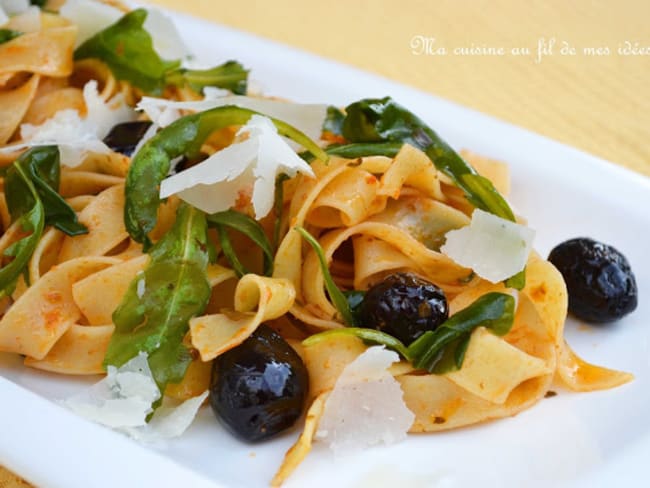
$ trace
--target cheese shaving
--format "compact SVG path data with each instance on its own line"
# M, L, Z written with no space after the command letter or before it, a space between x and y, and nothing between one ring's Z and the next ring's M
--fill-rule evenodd
M179 33L171 19L160 11L156 9L147 9L148 14L143 26L146 31L151 35L154 49L161 58L168 60L182 59L189 55L189 50L183 41Z
M224 96L225 91L205 90L206 99L198 101L174 101L144 96L137 106L138 110L143 110L154 123L162 127L170 124L181 116L179 111L184 110L195 112L199 112L226 105L234 105L256 111L260 113L283 121L295 127L313 139L321 139L322 125L326 117L327 105L317 104L301 104L238 95Z
M368 349L345 367L328 398L315 438L327 442L332 450L338 453L359 450L381 443L388 445L404 440L415 418L404 402L402 389L399 384L388 371L389 366L400 359L395 352L386 350L381 346L375 346Z
M535 231L525 226L504 219L477 208L473 213L470 225L457 230L448 231L446 235L446 242L441 248L441 252L462 266L470 268L479 276L493 283L498 283L516 274L524 269L532 248Z
M117 8L99 1L91 0L67 0L60 10L60 15L69 20L78 27L78 32L75 47L79 46L98 32L104 29L118 20L124 13Z
M238 132L237 137L248 136L244 141L237 142L214 154L204 161L163 181L160 190L160 198L166 198L175 194L185 201L205 212L212 213L229 209L243 196L250 195L256 219L263 218L272 210L276 178L281 172L293 177L297 172L313 176L313 171L307 163L301 159L278 133L276 128L267 117L255 115Z
M108 366L107 376L102 380L83 392L65 400L63 404L80 416L122 432L142 442L155 442L179 436L189 427L201 405L207 396L207 391L174 407L164 405L157 409L151 420L147 423L147 417L153 410L151 405L160 398L160 393L149 367L146 353L141 353L119 368Z
M0 148L0 152L11 152L30 147L50 145L58 145L62 164L69 167L75 167L81 164L88 153L109 153L110 149L104 144L102 140L114 125L135 119L135 112L125 104L121 94L117 95L107 103L99 96L96 80L91 80L84 86L83 95L87 110L86 118L82 119L77 111L72 109L61 110L41 125L21 124L21 135L24 142Z
M87 390L64 401L65 405L76 413L95 422L114 428L145 426L147 415L152 412L151 405L160 398L160 394L149 367L146 354L141 353L121 367L108 366L106 377Z
M24 33L36 32L41 30L41 9L35 6L31 6L20 13L12 17L10 23L11 29ZM0 19L0 25L3 23Z
M11 16L20 14L26 11L30 6L29 0L0 0L0 9L4 11L6 15Z
M118 21L124 14L120 9L105 3L93 0L67 0L60 10L60 15L68 19L78 26L78 33L75 47L79 46L97 33ZM158 10L154 9L147 9L147 15L143 27L151 35L154 49L161 58L171 60L186 57L189 53L171 19Z

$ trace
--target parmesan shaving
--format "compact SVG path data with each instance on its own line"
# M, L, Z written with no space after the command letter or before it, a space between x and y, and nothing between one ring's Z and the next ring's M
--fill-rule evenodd
M0 9L4 11L8 16L12 16L20 14L24 12L29 9L30 5L29 0L0 0Z
M212 213L229 209L243 196L250 195L256 219L264 218L273 207L275 181L278 174L285 173L292 177L298 172L313 176L313 171L307 163L301 159L278 133L276 128L267 117L255 115L238 132L238 138L247 133L247 139L233 144L218 152L199 164L166 179L161 183L160 198L166 198L175 194L185 201L205 212Z
M31 6L19 14L12 17L10 23L11 29L24 33L36 32L41 30L41 10L36 6ZM1 20L0 24L2 24Z
M389 366L400 359L395 352L386 350L381 346L375 346L368 349L344 368L326 402L324 412L319 424L316 439L326 441L335 453L359 450L381 443L388 445L404 440L415 418L404 402L402 389L399 384L388 371Z
M152 412L151 404L160 398L160 393L157 387L148 364L146 354L141 353L119 368L110 365L107 370L107 376L86 391L65 400L64 404L74 412L88 419L113 428L145 426L147 415Z
M119 20L124 14L120 9L105 3L93 0L67 0L60 10L60 15L68 19L79 27L75 48L79 46L97 33ZM177 59L186 57L189 53L171 19L158 10L154 9L147 9L147 15L143 27L151 35L154 49L161 58L169 60Z
M147 423L147 417L153 410L151 405L160 398L160 393L149 367L146 354L142 352L119 368L109 366L107 376L87 390L63 401L64 405L80 416L122 432L142 442L155 442L179 436L189 427L201 405L207 396L207 391L174 407L162 406L156 410L151 420Z
M75 167L82 163L88 153L110 153L110 149L101 141L115 124L134 120L135 112L125 104L121 94L116 95L107 103L98 95L97 80L91 80L84 87L83 93L87 114L83 120L77 111L72 109L61 110L41 125L21 124L21 134L24 142L0 148L0 152L10 152L30 147L50 145L58 145L62 164L69 167Z
M535 231L525 226L501 218L477 208L473 213L470 225L457 230L447 231L446 242L441 248L441 252L462 266L471 268L477 275L493 283L498 283L516 274L524 269L532 247Z
M104 29L118 20L123 14L119 9L105 3L93 0L67 0L60 10L60 15L69 20L78 27L78 32L75 47L79 46L98 32Z
M122 429L130 436L139 441L147 443L153 443L177 437L183 434L191 424L202 404L208 396L208 390L199 395L189 399L181 403L177 406L168 406L164 405L158 408L155 413L150 422L143 426L135 428L130 428Z
M143 110L154 123L162 127L168 125L180 117L180 111L185 110L195 112L203 111L226 105L234 105L259 112L270 117L276 118L296 127L312 139L321 139L322 125L326 117L327 105L317 104L301 104L251 97L234 95L230 96L222 96L224 91L205 90L206 99L198 101L174 101L144 96L137 106L138 110Z
M179 33L171 19L160 11L156 9L147 9L148 14L143 26L149 33L152 37L154 49L162 59L171 60L186 58L189 54L189 50L181 38Z

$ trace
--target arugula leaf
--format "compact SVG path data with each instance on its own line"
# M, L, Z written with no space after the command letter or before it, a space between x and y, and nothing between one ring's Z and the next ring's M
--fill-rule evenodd
M338 108L334 106L328 106L326 116L322 128L323 132L328 132L334 135L341 136L342 134L342 130L343 122L345 118L345 114Z
M227 89L236 94L245 95L247 91L247 79L249 70L247 70L238 62L231 60L219 66L203 70L194 70L180 69L167 74L165 83L180 86L186 83L196 92L201 93L203 88L207 86Z
M316 253L324 276L325 286L329 296L344 322L350 326L355 326L355 321L348 300L344 294L339 290L332 277L329 271L323 250L319 243L307 230L302 227L295 227L295 230L300 233L305 240L309 243Z
M145 9L139 8L126 14L115 23L91 37L75 50L74 56L76 60L88 58L98 58L105 62L118 79L128 81L146 93L160 95L165 87L169 85L182 86L186 84L199 93L204 86L213 86L228 89L238 94L246 94L248 70L244 69L239 62L229 61L219 66L204 70L189 70L180 68L181 60L163 60L154 49L152 37L143 26L148 13Z
M28 157L24 160L23 167L34 186L45 210L45 224L54 226L68 235L73 236L88 233L87 227L78 222L76 213L58 193L60 181L60 171L59 152L57 146L43 146L30 149ZM34 203L32 198L21 179L10 178L5 184L6 201L11 215L14 220L32 208Z
M22 154L10 167L5 178L5 198L10 209L13 221L18 221L22 230L27 235L14 243L5 250L4 255L13 257L12 261L0 269L0 298L9 295L14 291L18 278L26 269L30 259L42 235L45 224L45 210L34 185L25 166L28 166L34 150L33 149Z
M504 283L506 287L521 290L525 287L526 281L526 274L525 269L507 279Z
M274 202L273 206L275 214L275 219L273 233L273 249L277 251L280 241L280 236L284 206L284 182L290 178L287 174L283 173L278 175L275 182L274 197Z
M46 7L45 6L48 0L30 0L30 4L38 6L40 8Z
M507 203L494 187L490 181L482 177L427 125L410 111L394 102L390 97L381 99L363 99L346 107L346 116L342 126L342 134L349 142L401 142L411 144L425 152L437 168L452 179L458 187L462 189L470 202L477 207L514 222L514 215Z
M344 327L342 328L328 330L311 336L303 341L302 345L307 347L312 346L326 339L339 336L353 336L374 344L387 346L386 347L397 352L407 360L409 357L408 349L401 341L389 334L373 329L358 327Z
M232 210L229 210L212 214L207 216L208 225L216 227L218 232L222 248L226 257L231 263L239 278L248 272L236 256L225 228L228 227L245 235L250 239L262 250L264 259L264 276L271 276L273 271L273 264L274 254L270 243L261 225L253 218L243 213Z
M511 328L514 320L515 300L511 295L496 292L483 295L469 306L455 314L433 331L428 331L407 347L398 339L386 333L373 329L358 327L346 327L322 332L311 336L302 342L304 346L314 345L328 338L340 335L351 335L372 343L382 345L397 352L405 359L409 360L416 368L425 369L430 373L441 374L461 368L472 333L478 326L483 326L500 336L505 335Z
M463 360L470 336L473 330L480 326L484 326L499 336L506 334L512 326L514 320L515 300L511 295L493 292L480 297L469 306L455 314L433 331L428 331L408 346L408 354L415 367L424 369L431 373L441 374L462 367Z
M181 381L191 360L189 352L182 341L188 329L188 320L204 311L210 296L210 289L206 272L208 262L207 225L205 214L189 205L181 204L178 210L176 222L170 231L150 249L151 260L147 268L132 281L121 303L113 314L113 321L116 327L104 360L104 366L113 365L119 367L142 351L148 353L151 370L161 391L170 383L177 383Z
M352 159L369 156L378 156L395 157L404 144L400 142L380 142L378 143L361 143L339 144L334 144L326 147L325 152L331 156L338 156L349 159ZM309 163L315 159L313 155L306 151L302 151L299 156Z
M142 27L148 14L145 9L139 8L126 14L115 23L91 37L75 50L74 59L98 58L104 61L118 79L128 81L145 92L160 95L166 84L165 77L168 72L180 67L180 61L163 61L154 49L151 35Z
M0 44L2 44L18 37L22 35L23 33L19 31L3 28L4 29L0 29Z
M160 202L159 193L160 184L170 171L172 159L181 156L192 157L200 152L201 145L211 132L222 128L238 125L243 125L257 112L234 106L222 106L210 110L182 117L160 131L145 143L132 160L126 180L125 223L128 232L135 241L143 243L146 250L150 244L148 234L155 226L157 219L157 213ZM279 133L306 148L321 160L326 161L328 157L321 148L307 136L285 122L271 118Z
M344 295L348 303L353 319L354 324L361 324L361 306L363 302L366 292L361 290L349 290L347 291L343 291L343 295Z

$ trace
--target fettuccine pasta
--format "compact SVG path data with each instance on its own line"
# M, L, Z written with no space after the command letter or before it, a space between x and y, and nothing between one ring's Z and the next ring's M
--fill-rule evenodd
M490 281L443 252L448 233L470 227L476 205L461 175L451 175L414 139L404 140L392 152L312 157L308 169L294 170L288 165L270 176L285 175L276 185L272 212L260 216L256 185L219 189L213 199L231 193L237 197L220 212L204 212L187 204L187 187L160 203L158 195L129 206L170 174L178 176L227 151L237 152L243 162L259 157L266 126L258 125L241 135L251 116L204 130L203 139L179 151L162 136L201 111L169 105L132 154L98 144L107 135L97 136L94 145L79 149L74 139L56 139L57 131L66 131L65 120L92 122L95 135L105 120L95 114L128 114L120 123L146 120L148 116L133 109L143 96L153 94L170 102L209 102L195 81L171 82L189 71L169 65L164 83L134 80L97 55L82 57L77 25L63 15L41 12L37 28L0 44L0 163L4 169L0 202L3 295L0 325L0 351L24 356L25 366L67 375L95 375L130 358L112 362L131 322L134 346L153 357L166 347L177 347L182 364L163 373L151 366L157 383L167 395L180 401L195 397L210 388L212 363L222 355L244 345L264 323L292 344L309 373L304 429L271 484L280 485L308 454L332 391L341 373L371 346L359 337L335 334L309 344L302 341L317 334L350 327L328 281L343 291L364 293L390 275L407 272L437 286L446 297L451 318L488 294L516 295L516 306L507 332L498 336L486 323L468 332L461 367L437 374L404 356L388 370L402 388L404 404L415 415L409 433L435 432L511 416L535 404L560 385L576 392L613 388L631 380L632 375L588 364L573 352L563 337L569 296L563 279L555 267L532 250L525 260L525 284L517 290L506 280ZM484 177L474 185L489 185L497 195L507 196L511 185L506 164L463 151L462 156ZM56 166L34 169L18 193L15 181L34 147L58 147ZM147 173L147 184L134 191L137 159L162 156L174 161L157 176ZM150 338L144 337L156 308L166 328ZM30 245L32 251L13 280L7 278L11 266ZM283 136L299 137L284 126L280 115L269 114ZM259 168L227 176L232 185L263 169ZM326 131L320 141L356 142ZM1 28L20 30L20 15ZM321 250L307 244L302 230L313 236ZM154 201L156 205L150 215L138 214ZM513 215L509 221L523 225L525 218ZM45 214L38 224L39 204ZM56 121L47 134L41 129Z

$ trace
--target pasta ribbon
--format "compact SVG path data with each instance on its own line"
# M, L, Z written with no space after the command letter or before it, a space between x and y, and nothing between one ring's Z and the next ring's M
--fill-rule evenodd
M190 320L191 343L198 350L203 361L208 361L228 350L240 344L253 333L262 322L280 317L286 313L292 306L295 298L295 291L289 280L264 277L252 274L247 274L241 278L235 291L234 310L221 313L194 318Z
M25 292L11 307L0 321L0 349L7 352L13 352L29 356L42 360L64 333L81 318L81 313L72 296L72 287L74 283L93 273L118 262L115 258L103 257L80 257L54 267L28 288Z
M57 373L75 375L105 374L102 364L111 337L115 328L113 324L93 326L88 326L73 324L54 345L49 351L45 357L40 360L26 357L24 362L26 366Z
M49 28L36 32L23 34L9 42L0 44L0 77L6 74L13 74L19 72L26 72L55 77L67 77L73 72L73 61L71 55L73 51L77 33L77 27L70 25L59 27Z
M16 131L23 118L27 112L36 94L40 79L40 76L34 75L26 82L16 89L8 91L0 91L0 145L7 143Z
M318 397L314 401L307 412L304 428L300 436L296 442L286 453L281 466L270 483L273 488L281 486L291 474L299 465L310 452L314 437L316 433L319 422L323 414L326 400L328 395L324 393Z
M139 256L90 275L74 284L72 288L72 292L75 302L91 326L112 323L112 315L119 305L129 286L138 273L145 269L150 259L148 255Z
M122 215L124 206L124 188L121 184L104 190L88 205L79 213L79 221L88 227L88 234L73 237L65 236L58 260L63 262L78 256L100 256L106 254L128 238L128 234L125 228Z

